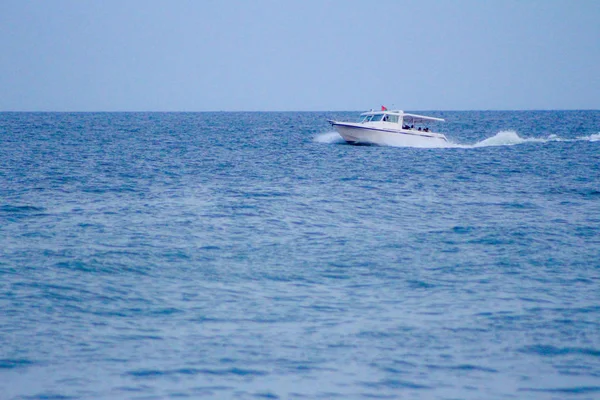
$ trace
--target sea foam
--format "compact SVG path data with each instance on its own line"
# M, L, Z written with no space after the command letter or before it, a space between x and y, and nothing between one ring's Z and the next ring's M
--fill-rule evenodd
M458 143L450 141L442 144L438 143L425 144L418 147L425 148L476 148L500 146L512 146L527 143L567 142L574 141L588 141L593 142L600 141L600 133L579 137L572 139L561 138L555 134L551 134L544 138L534 137L522 137L514 130L502 130L492 136L473 144L468 144ZM331 131L317 135L314 139L315 142L324 143L345 143L344 139L336 132ZM390 140L385 143L385 146L394 147L406 147L403 143L397 142Z

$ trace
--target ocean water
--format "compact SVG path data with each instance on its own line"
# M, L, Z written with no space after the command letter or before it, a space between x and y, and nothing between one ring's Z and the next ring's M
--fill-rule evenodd
M412 148L346 145L325 120L355 118L355 112L267 113L0 113L0 399L142 399L187 398L250 399L256 398L307 399L417 398L425 399L600 399L600 111L422 112L447 119L441 127L453 144L448 148Z

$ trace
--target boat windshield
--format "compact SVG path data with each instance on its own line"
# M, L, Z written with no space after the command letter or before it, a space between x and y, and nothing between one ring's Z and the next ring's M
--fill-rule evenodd
M360 122L364 123L366 122L370 122L372 119L373 115L369 115L362 117Z
M367 122L379 122L379 121L398 122L398 116L394 115L389 115L385 114L381 113L383 114L375 114L367 115L363 117L361 117L360 122L364 123Z

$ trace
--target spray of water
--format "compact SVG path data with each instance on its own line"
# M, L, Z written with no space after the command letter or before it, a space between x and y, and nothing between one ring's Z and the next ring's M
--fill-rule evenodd
M577 139L583 140L587 140L591 142L600 141L600 133L596 133L598 134L593 134L589 136L585 137L581 137Z
M343 138L336 132L332 131L333 132L328 132L320 134L314 138L315 143L316 142L323 143L341 143L345 142Z
M569 139L561 138L554 134L552 134L545 138L524 138L518 135L517 131L509 130L499 132L495 135L473 144L462 144L450 142L441 144L437 143L423 146L433 148L475 148L499 146L509 146L527 143L568 142L573 141L586 141L593 142L600 141L600 133ZM324 143L344 143L344 139L336 132L327 132L316 136L314 139L315 142ZM395 143L391 139L386 145L394 147L399 147L403 144Z

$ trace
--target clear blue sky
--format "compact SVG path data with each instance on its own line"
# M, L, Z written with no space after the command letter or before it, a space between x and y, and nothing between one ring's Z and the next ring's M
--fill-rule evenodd
M412 1L392 0L364 1L342 0L175 0L167 1L145 0L0 0L0 111L158 111L251 110L360 110L386 105L409 110L556 109L600 109L600 1L592 0L480 0Z

